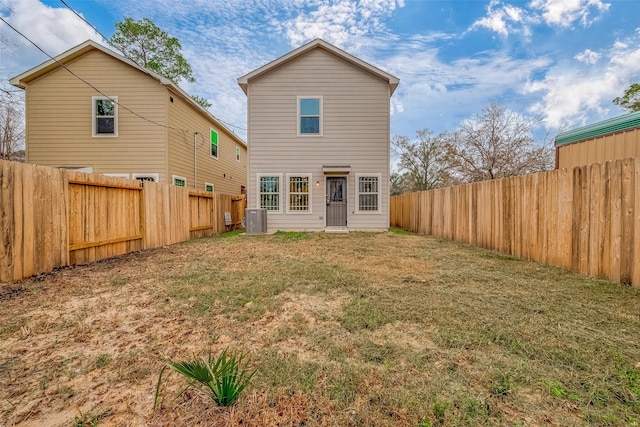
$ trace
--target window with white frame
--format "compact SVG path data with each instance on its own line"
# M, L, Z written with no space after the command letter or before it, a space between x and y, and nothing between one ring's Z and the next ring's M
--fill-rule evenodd
M181 176L173 175L172 177L172 181L173 185L182 187L186 187L187 183L187 179L186 178Z
M104 176L114 177L121 178L129 178L129 174L127 173L103 173Z
M288 188L288 206L287 211L294 213L300 212L301 213L311 213L311 174L287 174Z
M298 135L311 135L322 136L322 97L317 96L313 97L303 97L301 96L297 98L298 100Z
M214 192L214 184L206 182L205 183L205 191L212 192Z
M218 134L214 129L210 129L210 156L217 159L218 157L219 148L218 143Z
M118 97L94 96L92 98L92 135L95 137L118 137Z
M357 212L365 212L376 213L380 212L380 196L381 174L356 174L357 184Z
M144 181L155 182L159 182L159 174L157 173L133 173L131 178L141 181L146 182Z
M240 147L236 147L236 161L240 162L241 151Z
M281 189L280 183L281 179L281 175L275 174L258 174L258 207L270 211L281 212L281 197L280 199Z

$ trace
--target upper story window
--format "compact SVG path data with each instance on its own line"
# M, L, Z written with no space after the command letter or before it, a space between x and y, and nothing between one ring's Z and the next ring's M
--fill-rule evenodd
M298 97L298 135L309 135L322 136L322 97Z
M236 161L238 161L239 162L241 158L240 155L241 157L241 151L240 147L236 147Z
M92 99L92 135L95 137L118 137L118 118L117 97L94 96Z
M210 153L211 157L218 158L218 134L215 130L211 129L210 130Z

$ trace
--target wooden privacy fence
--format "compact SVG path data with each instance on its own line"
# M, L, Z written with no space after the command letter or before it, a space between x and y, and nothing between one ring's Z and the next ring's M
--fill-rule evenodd
M391 225L415 232L437 236L569 269L582 274L640 286L640 158L623 160L489 181L395 196L391 198L390 217Z
M153 248L220 233L240 227L246 204L246 197L191 190L166 184L139 181L92 174L87 174L47 167L0 160L0 281L18 280L68 265L90 262L139 250ZM225 222L225 211L230 213Z

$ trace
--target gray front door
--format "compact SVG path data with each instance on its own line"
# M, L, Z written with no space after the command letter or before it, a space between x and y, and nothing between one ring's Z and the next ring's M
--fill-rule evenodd
M327 177L327 192L326 199L327 203L326 216L326 226L347 226L347 181L346 177Z

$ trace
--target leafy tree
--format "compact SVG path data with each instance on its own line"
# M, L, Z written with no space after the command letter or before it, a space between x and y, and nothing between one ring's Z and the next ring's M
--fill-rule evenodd
M613 101L613 103L620 106L624 109L630 112L640 111L640 83L634 83L625 91L623 97L616 97Z
M195 101L201 106L206 109L207 109L213 105L205 98L195 95L191 95L191 98Z
M399 168L402 173L395 176L395 189L402 192L427 190L453 184L452 177L449 171L449 160L451 136L446 132L435 135L428 128L416 132L416 138L412 140L405 136L395 136L392 140L392 148L399 158ZM392 180L392 188L394 183Z
M531 118L511 111L496 102L492 103L483 109L482 113L464 121L452 136L449 161L456 178L463 182L473 182L508 177L552 169L554 165L554 153L552 145L548 143L541 146L535 144L532 134L535 125L541 120L537 117Z
M181 53L181 46L177 38L171 37L147 18L136 21L128 17L123 22L115 23L116 31L109 41L110 45L118 49L127 57L139 65L154 71L176 83L181 79L191 82L195 81L192 75L192 68Z

